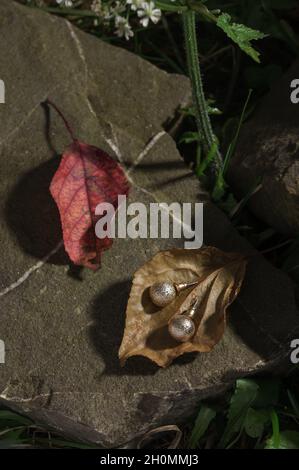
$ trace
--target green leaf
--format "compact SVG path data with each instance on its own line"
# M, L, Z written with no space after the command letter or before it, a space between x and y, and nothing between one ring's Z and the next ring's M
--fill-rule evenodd
M201 408L194 425L189 442L189 448L194 449L198 446L199 441L205 433L209 426L211 422L216 416L216 412L211 408L205 405L204 404Z
M237 381L235 390L232 396L228 413L228 420L226 428L224 433L220 442L220 447L226 447L232 438L236 433L240 432L244 425L248 410L256 398L259 390L259 386L255 381L248 379L241 379Z
M279 419L278 415L274 409L272 409L271 412L272 432L272 440L274 448L279 448L280 446L281 439L280 432L280 426Z
M5 436L5 439L9 439L16 442L18 442L23 439L21 439L22 434L26 431L26 429L28 428L20 426L22 427L7 429L5 431L1 431L0 435L0 439L3 437L1 436Z
M222 172L220 172L217 177L217 179L212 192L212 197L213 201L217 202L217 203L222 199L225 194L226 190L228 187L227 183L226 183Z
M8 410L0 410L0 424L5 421L14 421L15 423L27 425L29 426L32 425L32 421L30 419Z
M216 140L212 145L207 155L204 159L196 169L196 174L199 178L203 176L205 171L216 156L218 148L218 143Z
M244 425L245 430L248 435L253 438L258 438L262 436L264 431L265 426L270 420L270 416L269 411L265 410L256 410L250 407L247 412L245 420Z
M210 116L211 115L221 115L223 114L221 110L215 106L213 106L211 105L215 102L212 100L207 100L207 110ZM184 115L189 116L195 117L196 115L194 107L190 107L188 108L184 108L181 110Z
M259 57L259 52L255 50L252 46L251 41L256 40L262 39L267 36L261 32L248 27L242 24L238 24L233 22L231 16L226 13L222 13L217 20L217 26L223 30L227 35L231 39L247 54L254 60L257 62L260 62Z
M299 432L293 431L288 431L288 430L280 433L280 442L278 447L277 448L274 444L274 440L273 436L266 441L265 449L299 449Z
M200 136L199 136L198 132L195 132L190 131L183 133L180 139L179 138L179 143L184 143L188 144L196 141L197 142L201 140Z

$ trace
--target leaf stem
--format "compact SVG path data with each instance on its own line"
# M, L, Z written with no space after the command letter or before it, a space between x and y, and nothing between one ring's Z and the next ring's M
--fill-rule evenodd
M67 120L61 111L50 99L46 99L44 103L49 106L52 106L61 118L63 121L65 126L71 137L74 142L77 141L77 138L76 138L72 129Z
M191 82L196 121L199 133L203 135L205 149L207 153L211 150L212 146L216 146L215 156L210 165L213 180L215 180L222 166L222 160L217 141L213 131L208 111L208 106L204 94L202 78L198 56L199 56L198 49L196 31L196 12L189 10L182 13L184 35L186 48L187 62L189 77Z

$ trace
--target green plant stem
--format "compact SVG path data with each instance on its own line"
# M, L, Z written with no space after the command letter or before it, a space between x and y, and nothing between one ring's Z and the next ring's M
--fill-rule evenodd
M36 7L34 6L30 8L33 8L38 9L46 12L55 14L63 16L78 17L83 17L98 18L97 14L90 10L84 10L72 8L49 7Z
M206 154L207 154L216 143L217 147L213 161L210 164L211 175L214 181L221 170L222 164L222 159L218 147L217 141L213 131L208 111L208 106L205 99L202 79L198 56L198 48L197 44L195 12L190 10L182 14L184 35L186 48L187 62L189 76L191 83L198 132L203 136Z
M172 12L181 13L184 11L186 11L190 8L186 5L181 5L166 3L162 1L164 0L156 0L155 3L156 7L164 11Z

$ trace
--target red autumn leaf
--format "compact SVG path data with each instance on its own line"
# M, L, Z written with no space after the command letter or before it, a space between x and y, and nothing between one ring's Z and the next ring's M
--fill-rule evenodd
M108 238L98 239L95 233L95 226L100 217L95 215L95 209L99 203L108 202L117 208L119 195L126 195L129 189L127 180L123 171L119 164L101 149L87 144L74 139L73 143L65 150L59 166L51 182L50 191L59 209L62 227L64 244L66 250L71 259L75 264L85 266L95 270L100 266L101 253L112 245L112 240Z

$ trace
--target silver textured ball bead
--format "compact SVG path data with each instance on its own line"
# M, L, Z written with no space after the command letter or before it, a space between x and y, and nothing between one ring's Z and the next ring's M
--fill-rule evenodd
M195 325L192 319L186 315L181 315L176 316L170 320L168 327L169 332L172 337L176 340L180 342L186 342L190 340L194 336L195 332Z
M176 297L177 294L176 289L173 283L166 281L164 282L156 283L151 286L149 290L149 294L152 301L156 306L160 307L164 307L171 303Z

